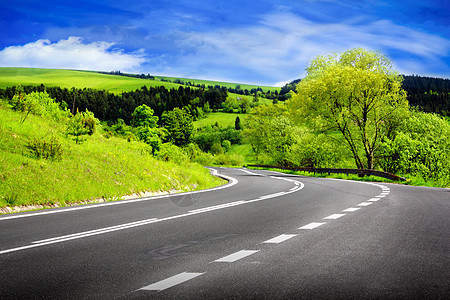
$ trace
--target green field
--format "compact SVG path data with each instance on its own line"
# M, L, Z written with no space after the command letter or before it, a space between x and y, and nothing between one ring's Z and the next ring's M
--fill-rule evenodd
M58 86L64 88L89 88L119 92L130 91L138 89L145 85L149 87L154 86L164 86L168 88L177 88L181 85L172 83L113 75L102 74L95 72L71 70L44 69L22 68L0 68L0 88L17 85L38 85L43 84L47 86Z
M226 113L216 112L218 113L213 113L209 114L206 118L195 121L194 124L195 128L199 128L218 123L220 127L224 128L230 126L235 126L235 121L237 116L239 116L242 123L244 116L245 118L245 114L230 113Z
M156 77L156 80L144 79L114 75L102 74L97 72L72 70L50 69L26 68L10 68L0 67L0 88L18 85L38 85L43 84L47 86L58 86L64 88L90 88L110 91L120 93L120 92L136 90L144 86L150 87L159 86L164 86L169 89L176 88L176 89L182 85L171 82L162 81L159 79L164 78L173 81L177 79L196 84L215 85L225 86L235 88L236 85L241 85L241 89L249 89L256 88L259 86L233 83L219 82L203 80L195 80L184 78L162 77ZM280 88L270 87L260 87L264 90L280 90Z
M278 87L262 86L246 84L234 83L225 82L213 81L197 79L179 78L172 77L156 76L157 79L162 79L169 80L173 82L178 79L184 81L185 83L190 82L195 85L200 84L200 85L204 84L206 87L209 86L216 86L214 85L224 86L228 88L235 88L238 84L242 90L246 89L250 91L251 89L261 87L264 92L270 91L269 90L273 92L278 91L278 92L282 89Z

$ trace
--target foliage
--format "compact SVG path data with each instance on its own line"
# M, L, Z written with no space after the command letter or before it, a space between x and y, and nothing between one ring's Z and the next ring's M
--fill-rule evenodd
M161 160L166 162L171 161L181 165L188 163L190 161L189 157L185 151L181 148L173 144L169 143L164 143L161 147L157 155L157 157Z
M121 138L112 137L108 139L104 138L100 128L87 140L82 144L75 144L64 134L67 124L55 120L30 114L27 121L21 125L19 113L8 108L6 104L0 101L0 178L0 207L20 205L55 205L62 206L87 200L94 201L101 199L121 199L124 194L139 198L139 193L148 192L186 191L209 188L223 183L224 181L210 175L208 170L188 160L180 164L162 161L152 156L148 145L135 141L128 142ZM26 146L35 139L41 140L51 131L55 146L59 142L64 150L63 159L36 159L30 156ZM48 145L50 139L45 138Z
M162 140L160 136L161 135L161 131L159 129L146 126L141 126L136 129L136 135L138 139L138 140L143 142L150 146L152 150L151 149L152 154L154 154L158 152L161 148L162 144Z
M190 142L194 127L193 124L193 120L191 116L187 111L183 109L176 108L169 112L165 112L162 117L163 124L168 133L167 140L168 141L178 146L185 146Z
M265 157L270 156L270 161L264 161L265 163L288 164L288 157L291 150L291 147L299 133L298 129L287 114L287 107L283 104L276 104L278 105L262 106L253 109L247 118L245 124L244 135L252 146L253 151L257 157Z
M26 144L26 148L30 150L31 155L39 159L40 158L47 159L60 160L62 156L63 152L62 145L60 141L56 137L52 136L48 140L40 138L35 138L31 140Z
M339 162L338 158L339 152L339 145L327 136L323 134L316 134L304 132L296 141L292 146L288 160L290 165L301 167L312 167L319 168L334 167Z
M242 140L242 136L241 131L237 130L230 126L223 128L219 126L214 125L214 126L209 125L201 128L198 128L193 137L193 141L198 145L200 149L206 152L212 151L212 146L215 144L219 145L215 146L215 150L219 150L219 146L223 146L224 141L230 142L230 146L232 145L241 144Z
M238 115L235 120L235 130L242 130L242 126L241 121Z
M436 115L413 111L409 117L402 122L392 138L385 138L379 153L380 160L380 165L385 171L398 174L407 174L424 178L426 180L433 179L431 180L441 181L448 186L450 185L450 124L444 119Z
M23 90L20 86L16 93L10 101L12 108L25 114L26 114L22 120L24 122L29 113L36 115L52 118L56 120L63 120L69 116L69 112L61 108L60 105L45 92L33 92L25 94Z
M84 135L92 135L95 133L97 124L99 121L95 118L93 113L87 110L84 112L79 112L77 111L76 115L70 118L68 123L67 130L67 134L73 136L73 138L77 144L85 140Z
M307 70L308 76L298 84L296 93L290 102L292 109L297 110L298 114L308 120L310 124L322 123L324 129L336 129L342 134L353 156L357 168L374 169L374 155L381 144L383 137L389 137L398 125L401 119L407 114L408 106L405 92L401 88L401 82L402 78L393 71L391 62L385 56L380 53L357 48L345 52L339 55L320 56L313 60Z
M157 124L159 118L157 116L153 116L154 112L155 111L148 106L144 104L140 105L140 106L136 107L132 115L133 121L133 125L136 127L140 127L140 126L144 127L155 128Z

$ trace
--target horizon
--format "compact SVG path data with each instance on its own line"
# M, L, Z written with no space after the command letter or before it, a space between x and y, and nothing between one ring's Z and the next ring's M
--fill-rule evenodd
M111 72L115 70L133 74L149 74L157 76L279 87L296 79L304 78L307 65L314 57L340 52L359 47L369 50L377 50L388 56L400 74L448 79L450 75L450 10L443 0L422 1L404 0L397 1L365 0L356 4L352 1L312 0L293 1L283 0L240 1L236 0L221 1L211 0L182 0L171 2L161 0L139 3L127 0L110 1L102 0L87 0L79 3L63 0L48 0L37 3L31 0L18 0L0 4L0 27L8 30L0 30L0 67L23 67Z
M168 78L184 80L203 81L215 82L220 83L242 85L246 85L259 87L276 88L281 88L291 83L296 80L301 80L305 78L303 77L295 78L287 82L281 86L275 86L267 85L242 82L227 81L213 80L205 78L196 78L182 77L168 76L156 74L144 73L137 73L123 72L119 70L106 71L96 70L83 70L79 69L59 68L51 68L17 67L6 67L0 66L0 69L4 68L17 69L21 68L24 69L31 69L54 70L70 71L83 72L91 72L105 75L120 76L122 75L111 74L110 73L119 71L123 74L138 75L150 75L156 77ZM432 78L437 79L450 80L450 78L446 77L433 76L429 76L418 74L403 74L399 73L400 76L416 76L426 78ZM131 78L140 79L135 77L129 77Z

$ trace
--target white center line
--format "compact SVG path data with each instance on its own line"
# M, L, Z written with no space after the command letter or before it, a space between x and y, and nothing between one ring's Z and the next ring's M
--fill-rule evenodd
M272 243L277 244L285 241L298 235L296 234L283 234L278 236L263 242L264 243Z
M219 259L214 261L215 262L234 262L241 259L251 255L258 252L260 250L242 250L237 252Z
M306 225L299 228L297 229L313 229L318 227L326 223L324 222L313 222L311 223Z
M343 212L354 212L360 209L358 206L358 208L350 207L352 208L348 208L342 211Z
M372 202L363 202L357 205L358 206L368 206L372 204Z
M161 291L182 283L204 274L205 273L192 273L184 272L161 281L152 284L142 288L139 290L157 291Z
M343 216L345 216L345 214L333 214L329 216L322 219L337 219Z

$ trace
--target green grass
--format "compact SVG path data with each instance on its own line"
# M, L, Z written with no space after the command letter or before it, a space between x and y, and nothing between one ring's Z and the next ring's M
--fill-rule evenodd
M29 115L24 123L20 123L21 115L7 108L4 102L0 102L0 207L31 205L35 204L46 205L57 204L61 206L82 201L102 198L108 200L119 199L123 196L144 192L186 191L203 189L223 184L223 180L217 178L210 175L208 170L200 165L187 162L180 164L158 160L149 154L147 145L137 142L128 142L123 139L113 137L109 139L103 137L100 131L96 133L81 144L77 144L65 135L66 125L35 116ZM62 160L57 161L33 158L25 146L30 139L39 138L47 138L54 135L61 143L63 148Z
M156 80L142 79L115 75L101 74L97 72L89 71L50 69L28 68L12 68L0 67L0 88L12 86L20 84L23 85L38 85L43 84L47 86L59 86L63 88L91 88L111 91L117 93L139 89L144 85L148 87L159 86L165 86L167 89L180 87L182 85L171 82L162 82L161 78L167 79L172 81L179 79L186 82L189 81L195 84L216 85L225 86L235 88L237 83L220 82L204 80L196 80L183 78L165 77L161 77L155 76ZM259 87L254 85L248 85L240 84L242 89L250 89ZM263 90L276 90L280 91L280 88L274 87L263 87L262 85Z
M195 128L199 128L204 127L210 125L214 125L216 122L223 128L230 126L235 126L235 120L238 115L241 120L242 123L244 116L245 118L245 114L230 113L226 113L218 112L216 113L210 113L206 118L198 120L194 122L194 126Z
M218 86L223 86L234 89L238 85L240 86L242 90L248 89L247 90L249 91L254 88L258 88L259 87L265 92L269 91L269 90L273 92L277 91L280 92L281 88L279 87L274 87L257 85L245 84L235 83L216 81L197 79L180 78L174 77L156 76L157 79L163 79L172 81L179 80L186 82L184 83L190 82L195 85L199 84L202 85L204 84L206 87L211 86L220 85Z
M19 68L0 68L0 88L8 87L20 84L23 85L38 85L43 84L46 86L59 86L63 88L90 88L110 91L115 92L132 91L140 88L144 85L148 87L157 86L164 86L169 89L172 88L178 88L180 84L144 79L134 78L122 76L102 74L95 72L71 70L49 69Z

